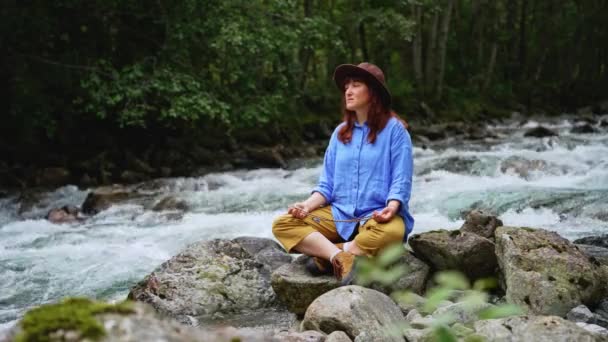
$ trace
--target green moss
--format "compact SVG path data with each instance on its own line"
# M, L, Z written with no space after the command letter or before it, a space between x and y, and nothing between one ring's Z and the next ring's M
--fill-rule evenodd
M55 304L44 305L29 311L24 317L20 324L23 331L15 338L15 342L43 341L50 341L53 333L59 330L78 332L81 338L88 338L93 340L97 340L105 335L105 331L100 323L95 319L94 315L105 313L115 313L128 314L134 312L132 303L127 301L116 304L110 304L99 302L95 302L86 298L69 298L59 303Z

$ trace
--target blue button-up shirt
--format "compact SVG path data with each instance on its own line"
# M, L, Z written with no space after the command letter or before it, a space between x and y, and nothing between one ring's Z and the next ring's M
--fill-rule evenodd
M414 220L409 211L409 202L412 184L413 161L411 139L408 132L399 120L393 117L377 135L376 141L372 144L367 140L370 129L366 122L362 125L355 121L351 142L344 144L338 138L338 133L343 123L336 128L332 135L324 157L323 167L318 184L313 190L324 196L328 204L332 205L333 218L339 220L351 219L370 215L376 210L382 210L390 200L398 200L401 204L399 214L404 220L406 227L406 238L413 229ZM336 227L340 236L346 240L351 236L356 226L357 222L336 222Z

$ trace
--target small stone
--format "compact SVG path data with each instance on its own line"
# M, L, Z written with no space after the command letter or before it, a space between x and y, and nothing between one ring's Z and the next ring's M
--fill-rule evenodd
M593 313L584 305L579 305L571 310L566 316L567 319L574 322L581 322L588 323L592 321L593 319Z
M325 340L325 342L353 342L350 338L345 332L341 331L335 331L330 334L329 334Z

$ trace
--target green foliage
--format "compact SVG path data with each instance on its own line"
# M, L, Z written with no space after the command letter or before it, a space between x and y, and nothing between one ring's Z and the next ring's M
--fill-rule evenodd
M523 314L522 310L518 305L506 304L487 306L489 296L485 291L493 289L497 284L495 278L485 278L476 280L471 287L470 282L462 273L455 271L442 271L435 274L434 279L436 286L428 290L423 301L419 302L419 298L407 290L398 290L391 293L391 297L399 302L416 306L421 313L430 314L434 312L442 302L448 300L455 301L461 305L463 309L481 319L488 319L499 318ZM402 243L385 248L376 258L369 258L358 261L356 283L364 286L376 283L390 285L407 272L407 266L397 263L405 251ZM451 314L436 315L429 326L432 330L432 341L451 342L461 340L472 342L479 341L484 341L483 337L474 334L472 329L455 321L455 317ZM397 326L390 330L391 334L401 335L402 329L412 329L408 326Z
M339 120L339 93L332 84L331 75L336 65L370 60L383 68L393 97L394 109L407 118L414 118L422 100L432 107L437 119L472 120L504 114L495 108L512 109L517 103L554 109L586 105L603 99L608 77L604 67L608 62L602 43L608 35L607 6L572 1L554 2L508 1L458 1L447 29L442 96L436 98L428 88L440 74L439 37L431 38L446 14L448 1L428 0L373 1L369 0L346 1L288 0L250 1L201 0L140 2L130 0L88 1L59 0L8 4L1 9L0 41L9 51L1 56L0 78L4 81L6 119L0 131L6 145L39 144L47 139L75 140L84 127L100 124L111 135L131 127L172 130L177 127L189 127L193 135L204 135L217 126L238 130L274 123L279 127L298 126L303 117L313 115L317 120L331 112ZM415 71L414 42L420 43L420 75Z
M123 302L115 305L99 302L95 302L85 298L68 298L59 303L55 304L44 305L29 311L24 317L21 322L22 332L15 338L16 342L37 341L50 341L52 334L60 330L77 332L81 338L85 338L93 340L97 340L105 335L105 331L100 323L95 319L94 314L113 313L128 314L133 312L132 303L128 302Z

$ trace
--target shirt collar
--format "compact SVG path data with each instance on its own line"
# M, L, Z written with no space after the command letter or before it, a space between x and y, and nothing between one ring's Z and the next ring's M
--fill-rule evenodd
M362 124L361 124L356 120L355 119L354 126L357 127L363 127L361 128L367 127L367 121L366 121Z

